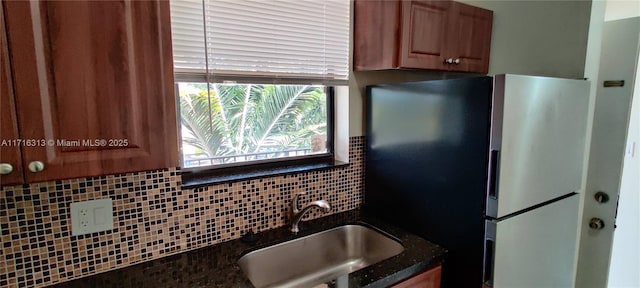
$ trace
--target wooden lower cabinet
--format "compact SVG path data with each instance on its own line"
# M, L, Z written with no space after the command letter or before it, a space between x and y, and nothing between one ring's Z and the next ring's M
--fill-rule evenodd
M390 286L388 288L439 288L441 283L441 264L435 267L423 272L413 276L403 281Z

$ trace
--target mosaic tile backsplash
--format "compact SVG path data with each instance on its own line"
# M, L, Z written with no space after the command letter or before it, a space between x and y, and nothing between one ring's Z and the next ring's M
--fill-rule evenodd
M176 168L153 171L49 182L20 186L3 187L0 193L0 287L25 287L44 286L123 267L238 238L247 231L259 232L285 225L288 205L294 192L308 192L301 199L301 203L321 199L329 201L332 206L331 214L360 207L363 200L364 174L364 137L352 137L350 141L349 166L326 170L309 172L182 190L180 171ZM71 236L70 203L98 199L110 197L114 202L114 230L77 236ZM321 216L317 212L308 218Z

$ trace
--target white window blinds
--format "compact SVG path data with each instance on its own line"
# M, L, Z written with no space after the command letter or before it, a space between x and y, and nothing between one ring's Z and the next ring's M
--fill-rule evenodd
M216 0L171 0L171 13L173 40L174 66L178 78L202 75L224 78L242 77L256 77L274 79L301 79L324 82L345 82L348 77L350 0L312 0L258 1L236 0L232 1Z

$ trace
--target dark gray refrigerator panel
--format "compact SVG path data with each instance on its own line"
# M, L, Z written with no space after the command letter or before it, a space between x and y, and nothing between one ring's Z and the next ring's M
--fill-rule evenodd
M484 215L489 156L489 139L493 77L475 77L459 79L373 86L368 87L367 110L367 128L365 210L444 247L450 251L443 266L442 287L480 287L482 283L484 241Z

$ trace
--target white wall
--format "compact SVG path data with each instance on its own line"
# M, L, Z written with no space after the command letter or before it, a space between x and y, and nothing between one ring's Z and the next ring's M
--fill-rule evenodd
M629 18L640 16L640 1L636 0L607 0L606 6L605 17L605 21L615 20Z
M505 1L485 0L462 0L462 2L494 11L494 15L489 74L507 73L572 78L582 78L584 70L591 2L587 0L571 1L534 1L514 0ZM393 71L353 72L350 79L350 136L365 135L364 119L364 107L365 86L374 84L450 78L458 75L440 72L391 70Z
M582 78L583 75L590 15L591 1L531 1L515 0L503 1L481 0L460 0L465 3L494 11L494 17L489 74L507 73L535 75L570 78Z

